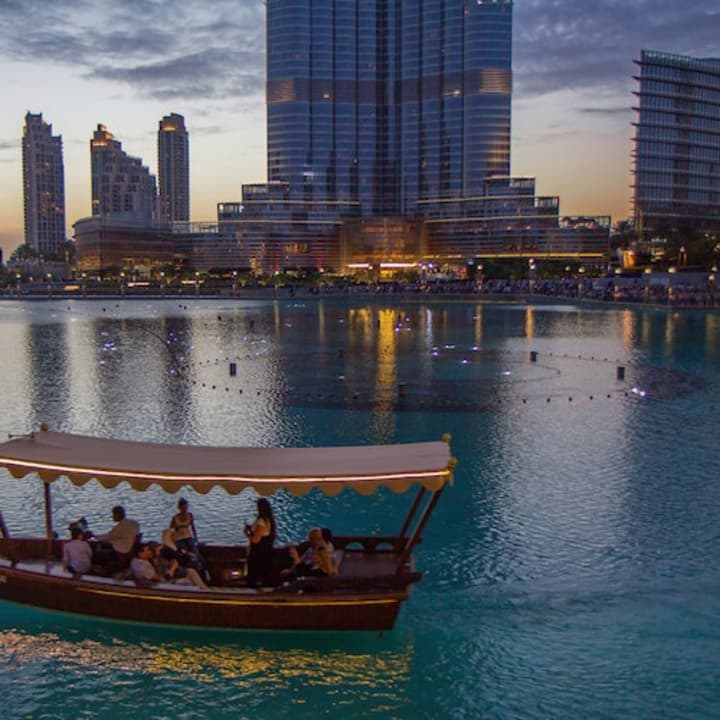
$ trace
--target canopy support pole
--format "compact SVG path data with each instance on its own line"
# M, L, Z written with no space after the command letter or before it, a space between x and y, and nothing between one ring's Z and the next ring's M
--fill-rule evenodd
M1 512L0 513L0 538L5 539L10 537L8 530Z
M425 487L420 486L402 527L399 534L399 538L402 540L406 538L408 530L424 495L427 491Z
M438 490L433 492L431 497L426 505L420 518L398 561L396 568L396 575L401 573L415 546L420 541L424 528L442 493L444 486Z
M52 556L53 538L52 505L52 500L51 496L50 483L44 482L45 517L48 559Z

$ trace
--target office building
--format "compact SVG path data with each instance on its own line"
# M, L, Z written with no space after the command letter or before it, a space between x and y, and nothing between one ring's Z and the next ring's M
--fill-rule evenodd
M636 225L643 240L650 240L655 236L667 236L679 232L686 240L694 232L720 232L720 59L704 59L644 50L636 63L639 67L637 119L635 126L635 159L634 208Z
M170 222L189 221L190 217L189 186L189 141L183 115L173 113L162 118L159 123L158 138L159 218Z
M43 121L42 114L33 114L28 112L25 117L22 142L25 243L42 256L55 256L61 248L66 239L63 153L61 136L52 136L52 125Z
M157 188L155 178L143 164L141 159L130 156L123 150L121 144L101 123L97 128L90 143L91 159L92 216L113 216L133 221L153 222L156 218L157 198Z

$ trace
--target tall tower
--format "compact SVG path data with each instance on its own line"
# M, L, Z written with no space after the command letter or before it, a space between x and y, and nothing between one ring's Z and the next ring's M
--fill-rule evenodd
M462 0L369 0L359 3L342 0L284 2L267 0L267 26L268 180L289 183L290 200L333 204L341 215L423 215L425 204L437 200L463 199L483 194L486 177L510 175L512 0L469 2Z
M159 123L158 140L159 215L161 219L172 221L188 221L190 217L189 190L189 141L183 115L173 113L162 118Z
M91 157L92 215L113 216L143 222L151 222L156 219L157 189L155 178L143 164L141 159L130 156L122 149L121 143L100 123L90 142Z
M25 117L22 145L23 159L23 187L24 199L25 243L43 255L55 255L66 240L65 227L64 166L63 166L62 136L52 136L52 125L44 122L41 114L33 114L28 112Z
M639 102L635 136L635 171L634 204L636 223L647 237L681 231L720 231L720 59L706 59L675 55L656 51L643 50L637 63L640 67L638 98Z

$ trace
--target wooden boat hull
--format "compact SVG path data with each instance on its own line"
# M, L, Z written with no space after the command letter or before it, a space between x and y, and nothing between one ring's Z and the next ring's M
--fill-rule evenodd
M163 586L136 587L129 583L100 582L56 576L12 567L0 567L0 599L45 609L116 620L195 627L238 629L333 630L387 630L393 627L402 601L407 598L407 591L392 593L326 593L284 594L280 592L247 593L202 591Z

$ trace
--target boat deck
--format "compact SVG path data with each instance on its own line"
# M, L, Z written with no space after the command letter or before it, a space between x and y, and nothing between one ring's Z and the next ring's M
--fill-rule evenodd
M372 584L374 579L394 577L397 565L397 555L391 551L365 552L359 549L335 550L336 561L339 567L338 578L302 578L297 581L282 581L275 587L249 588L244 585L244 557L229 565L225 562L222 573L211 567L212 578L222 578L212 583L206 588L166 582L152 583L153 588L167 591L201 593L217 593L235 595L254 595L260 593L292 591L296 585L300 591L304 585L327 585L329 590L333 585L348 590L356 582L362 584ZM27 558L14 562L5 557L0 557L0 569L5 568L28 572L38 575L62 579L79 580L101 586L136 588L151 586L126 577L92 574L75 576L63 568L60 559Z

